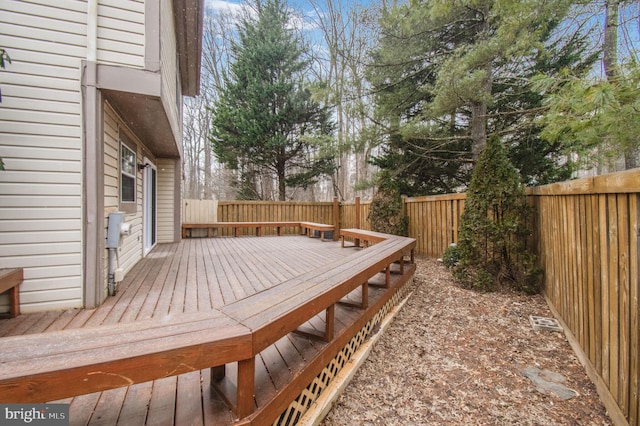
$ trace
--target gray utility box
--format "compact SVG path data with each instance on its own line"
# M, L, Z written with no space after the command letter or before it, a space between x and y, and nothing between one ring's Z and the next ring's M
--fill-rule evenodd
M123 235L130 235L130 224L125 223L125 212L114 212L109 214L108 218L107 241L106 247L109 249L115 249L119 248L121 244L121 240Z

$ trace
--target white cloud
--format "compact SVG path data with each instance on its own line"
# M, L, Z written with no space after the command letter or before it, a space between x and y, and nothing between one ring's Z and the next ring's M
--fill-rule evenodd
M226 0L205 0L205 6L207 13L212 14L223 13L231 16L237 19L248 11L251 16L255 16L255 10L248 8L246 2L241 0L236 1ZM305 11L294 8L290 9L291 15L291 20L289 24L291 28L295 28L304 31L310 32L320 29L314 18L314 11Z
M209 9L213 11L219 11L228 12L233 14L237 14L241 13L242 9L242 5L243 4L224 0L206 0L205 5L206 9Z

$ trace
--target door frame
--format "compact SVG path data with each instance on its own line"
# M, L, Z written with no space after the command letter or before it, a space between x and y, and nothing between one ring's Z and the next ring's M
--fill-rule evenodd
M157 177L157 167L150 158L144 157L143 164L147 165L143 170L143 220L142 239L143 257L147 255L157 244Z

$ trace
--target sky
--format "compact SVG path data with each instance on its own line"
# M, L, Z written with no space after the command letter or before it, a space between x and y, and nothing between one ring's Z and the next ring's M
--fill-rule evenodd
M286 0L286 3L295 11L294 15L300 18L294 20L293 26L303 30L304 38L314 46L313 50L317 52L324 51L324 42L323 35L319 28L318 24L315 22L317 15L309 1L305 0ZM248 2L241 0L205 0L206 14L214 14L220 12L229 12L240 15L242 10L242 4ZM317 0L317 4L321 5L326 0Z

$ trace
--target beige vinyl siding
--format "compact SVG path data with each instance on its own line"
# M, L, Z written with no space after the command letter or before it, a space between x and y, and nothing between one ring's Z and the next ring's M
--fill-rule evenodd
M158 243L169 243L174 242L174 224L175 214L180 213L175 210L174 200L176 196L175 191L175 180L177 177L176 164L176 160L170 159L159 159L157 165L158 169L157 194L157 239Z
M97 61L103 64L119 65L137 68L144 68L145 42L145 32L144 1L99 0L98 9L97 50Z
M104 154L105 158L104 171L104 198L105 220L109 213L118 210L119 202L118 184L119 182L118 171L119 153L118 130L118 119L114 111L106 104L104 110Z
M108 218L109 213L118 211L119 207L118 176L119 148L118 133L118 117L108 104L105 104L104 111L104 194L105 239L107 230ZM103 263L105 267L103 274L103 282L102 295L106 298L108 281L108 253L105 247L102 251Z
M26 313L45 310L82 307L83 303L82 173L80 64L86 53L84 46L85 40L86 3L79 1L20 1L4 0L0 17L0 46L8 50L13 62L1 73L2 103L0 107L0 157L4 159L6 170L0 173L0 267L24 267L25 280L21 287L21 310ZM7 310L7 298L3 295L0 299L0 310Z
M124 122L112 108L106 103L104 116L105 168L104 196L105 210L105 239L106 237L106 227L108 223L108 213L118 211L119 207L119 129L126 129ZM136 213L126 214L126 221L131 224L131 235L123 238L122 245L118 252L118 267L126 273L142 258L143 246L142 242L143 216L143 173L137 170ZM174 179L174 160L156 160L142 142L132 132L126 131L136 145L136 159L139 165L146 157L158 167L158 198L164 191L160 189L160 182L166 171L162 170L167 163L170 168L170 179ZM108 263L108 254L105 248L103 252L105 268L104 274L105 292L107 287ZM160 221L160 212L157 217Z
M54 2L50 0L2 0L3 19L10 12L20 14L21 19L31 16L40 17L43 19L53 19L57 21L84 24L86 13L86 1L70 0L58 0ZM41 25L37 28L53 28L48 25Z
M182 139L182 132L180 116L181 112L178 107L177 100L177 65L176 48L175 29L172 5L171 0L161 0L161 45L160 52L162 83L162 87L161 91L163 104L168 114L169 118L175 138L180 146ZM180 105L182 100L180 95Z

